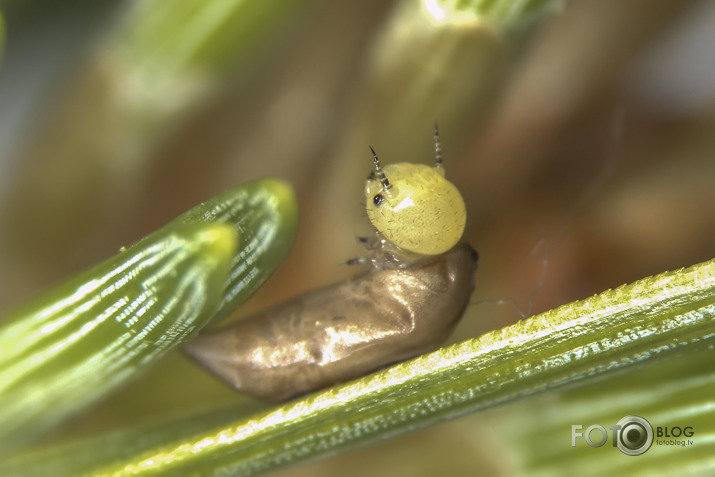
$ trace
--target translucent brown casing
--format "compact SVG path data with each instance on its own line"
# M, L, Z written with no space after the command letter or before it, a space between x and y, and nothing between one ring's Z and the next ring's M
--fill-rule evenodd
M238 390L267 400L281 400L357 377L379 368L437 348L445 340L464 313L473 289L473 280L478 254L468 245L460 244L443 254L422 260L404 268L384 269L372 268L351 278L295 297L225 328L199 337L186 345L185 351L202 365Z

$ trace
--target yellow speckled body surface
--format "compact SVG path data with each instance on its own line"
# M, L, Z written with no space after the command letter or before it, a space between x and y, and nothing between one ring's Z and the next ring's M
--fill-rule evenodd
M384 237L403 249L420 254L435 255L443 253L455 246L462 236L466 222L466 208L462 196L456 187L444 177L444 168L408 163L387 164L384 168L384 175L389 179L390 189L385 189L377 177L368 179L366 186L366 204L367 214L372 224Z

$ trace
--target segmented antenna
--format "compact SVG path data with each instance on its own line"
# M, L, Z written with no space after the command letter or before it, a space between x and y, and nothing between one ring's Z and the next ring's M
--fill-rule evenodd
M441 149L439 134L438 126L437 121L435 121L434 130L435 153L436 155L436 163L435 168L443 168Z
M379 179L383 189L387 192L392 186L381 167L378 157L373 149L370 145L370 151L371 149L374 159L375 171L378 178Z

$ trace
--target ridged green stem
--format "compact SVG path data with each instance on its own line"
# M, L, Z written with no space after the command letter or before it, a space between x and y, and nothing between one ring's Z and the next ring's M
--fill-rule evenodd
M9 448L98 399L145 368L206 324L212 317L223 316L248 298L284 260L294 240L297 224L296 204L290 186L280 181L265 179L235 187L188 211L164 227L106 261L11 312L1 320L0 339L0 448Z
M658 358L671 357L712 346L715 335L715 264L715 260L688 268L661 274L563 306L508 327L409 361L355 381L287 404L249 419L240 420L181 441L150 449L92 474L97 475L248 475L325 455L369 441L399 434L443 420L573 382Z

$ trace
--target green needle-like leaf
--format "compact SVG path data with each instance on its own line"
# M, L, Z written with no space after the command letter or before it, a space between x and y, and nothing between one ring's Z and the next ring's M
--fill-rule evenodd
M134 454L153 447L164 444L168 441L187 439L197 434L235 420L247 413L231 409L223 409L207 413L168 423L151 423L108 433L104 435L76 441L64 442L49 448L44 448L40 451L32 450L8 456L5 460L0 459L0 475L32 477L84 475L101 465L116 461L120 457Z
M276 180L260 180L231 189L190 210L166 226L110 259L12 312L4 319L0 336L0 446L9 447L99 398L162 356L174 346L184 341L216 314L223 315L242 302L265 281L286 256L294 239L297 221L295 201L289 186Z
M440 421L603 373L660 358L676 357L691 351L697 353L711 345L715 335L715 264L715 260L686 269L663 273L539 315L511 326L403 363L366 377L299 400L247 419L242 419L177 442L167 433L165 445L138 453L100 471L93 475L161 474L166 475L247 475L328 454L369 441L410 431ZM89 441L84 452L92 453L93 442ZM129 446L132 438L127 434L125 444ZM661 406L674 405L668 401Z
M711 437L715 432L715 413L711 404L715 393L715 375L709 365L713 355L711 339L705 339L701 344L694 343L673 358L674 353L666 353L663 359L652 360L619 373L611 373L608 379L593 379L542 399L527 399L509 406L510 423L503 425L500 440L512 451L520 456L520 463L530 475L574 475L587 468L590 475L616 474L621 475L712 475L715 470L715 442ZM655 437L652 447L640 458L627 457L612 446L613 434L609 429L607 444L602 448L591 447L583 438L576 439L576 446L571 445L572 425L583 425L582 431L592 424L599 424L607 428L626 416L635 414L646 418L654 428ZM689 439L694 445L663 445L664 436L658 436L658 427L673 429L674 425L680 429L691 426L695 434L687 438L680 434L678 441ZM677 341L670 345L677 348Z
M101 61L111 63L112 74L102 93L114 112L109 130L101 131L106 134L104 159L109 162L120 161L126 167L127 160L133 160L138 168L143 163L141 159L161 140L208 98L223 88L229 74L246 66L250 58L255 57L270 39L280 34L293 16L309 5L307 0L287 2L275 0L224 0L216 2L197 0L177 0L170 2L159 0L135 0L128 3L126 10L115 30L105 41ZM124 154L111 154L118 149Z
M158 0L141 0L132 2L118 31L116 40L126 53L138 61L135 65L150 69L159 74L169 76L192 70L202 70L208 72L225 70L233 67L246 56L255 52L266 38L280 30L286 20L309 4L306 0L287 2L275 0L225 0L218 2L207 2L199 0L176 0L169 3Z
M297 204L292 188L284 182L271 179L263 179L244 184L226 191L191 209L177 218L173 223L186 224L218 222L232 224L238 234L238 253L232 259L230 271L220 302L213 319L217 321L241 304L257 290L286 258L294 242L298 225L298 215Z
M11 314L8 325L0 331L0 347L3 351L0 366L0 383L2 432L12 435L28 426L51 422L95 399L136 371L142 364L150 362L170 348L173 343L185 339L216 307L235 247L235 232L227 225L197 225L180 227L151 236L106 262L66 283L29 305Z
M557 10L562 8L564 2L560 0L425 0L424 3L434 17L440 17L448 13L459 14L476 17L491 22L504 25L510 25L527 20L530 16L538 14L542 15L550 10Z

